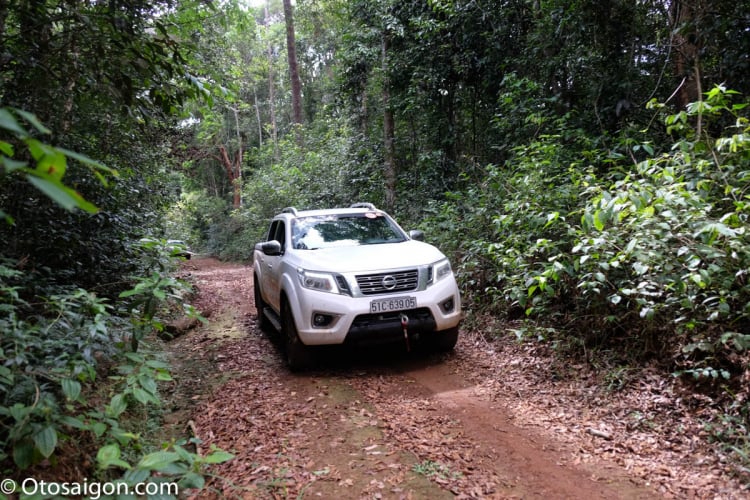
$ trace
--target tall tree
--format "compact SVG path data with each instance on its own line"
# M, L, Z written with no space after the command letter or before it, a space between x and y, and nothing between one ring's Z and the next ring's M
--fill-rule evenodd
M268 99L270 116L271 136L273 143L275 161L279 161L278 140L278 127L275 108L276 105L275 100L274 57L274 53L272 44L269 37L267 48L268 66L268 91L269 95ZM269 1L267 0L264 7L266 32L270 32L271 18L269 12Z
M678 105L682 110L691 102L699 100L701 96L701 63L700 59L701 43L704 34L699 32L700 19L704 16L701 6L702 2L694 0L673 0L670 5L670 15L672 26L672 31L675 35L673 43L673 58L675 69L675 77L682 78L677 91Z
M234 159L230 159L225 146L220 146L219 150L221 155L220 160L226 171L230 182L232 186L233 198L233 208L238 209L241 205L241 183L242 179L243 145L242 135L240 127L239 112L237 108L230 108L234 118L237 146L237 148Z
M383 135L384 157L385 201L386 209L391 212L395 207L397 175L395 160L395 131L394 116L391 103L391 96L388 60L390 49L390 35L386 26L384 27L382 35L382 62L383 80L382 89L383 111Z
M296 52L295 29L293 11L291 0L283 0L285 22L286 26L286 40L288 60L289 71L291 83L292 97L293 120L295 124L302 125L303 121L302 108L302 99L301 86Z

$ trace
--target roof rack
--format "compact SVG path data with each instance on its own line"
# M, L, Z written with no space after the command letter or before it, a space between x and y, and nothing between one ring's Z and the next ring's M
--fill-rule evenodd
M280 212L283 213L289 213L295 216L297 216L298 215L297 210L295 207L286 207Z
M374 204L367 202L358 202L360 203L355 203L350 206L350 208L365 208L371 210L377 210Z

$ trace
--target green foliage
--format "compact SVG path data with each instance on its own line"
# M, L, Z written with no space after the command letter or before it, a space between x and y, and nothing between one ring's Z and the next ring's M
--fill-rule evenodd
M129 463L122 458L122 452L118 443L113 443L100 448L97 454L97 462L100 469L118 468L127 470L118 481L133 487L138 484L149 483L177 483L180 492L189 489L203 489L205 482L204 475L206 467L233 459L233 455L217 448L212 447L209 453L202 456L187 450L185 445L191 445L196 443L183 440L165 444L162 450L149 453L143 456L135 463ZM177 498L176 494L169 498Z
M53 147L34 138L18 120L17 116L23 117L39 134L50 134L49 130L32 114L22 110L9 108L0 108L0 129L13 136L14 142L0 140L0 163L3 168L2 174L21 174L28 182L53 201L66 210L80 209L95 214L99 209L87 201L77 192L63 183L63 178L66 172L68 158L76 160L87 166L103 184L107 184L104 174L117 176L117 172L85 156L65 149ZM16 153L13 142L23 144L27 149L27 156L31 157L36 164L32 169L28 161L15 159ZM12 223L12 217L0 209L0 217L5 217L7 222Z
M577 206L578 196L575 182L570 182L579 176L572 155L560 143L560 135L543 135L538 141L516 150L517 156L511 169L503 169L495 165L488 165L485 179L481 184L468 186L465 192L451 193L449 201L431 208L433 215L424 222L425 229L440 247L457 255L455 264L469 304L486 302L488 294L492 302L508 304L526 309L531 308L545 296L555 296L554 282L560 277L559 266L555 265L548 269L541 265L568 245L566 216ZM459 232L463 235L458 240L453 236ZM540 299L531 298L535 293Z
M173 35L172 21L179 11L168 2L147 2L139 0L118 6L95 3L72 3L56 0L34 3L12 3L4 12L0 42L12 64L3 63L3 100L10 105L32 104L31 110L46 121L54 116L54 128L63 129L72 126L78 111L91 112L92 108L109 108L142 119L172 112L186 96L196 97L201 90L192 84L185 67L191 49L186 40L179 42ZM194 3L192 11L201 10Z
M186 286L170 277L164 263L171 259L165 242L144 242L144 248L157 251L160 256L149 267L162 268L147 278L138 280L134 288L123 294L132 316L130 324L114 314L114 308L107 300L81 289L58 293L31 304L24 299L24 273L14 268L16 262L4 261L0 266L0 357L6 361L0 366L0 464L12 461L19 470L27 469L44 459L53 459L60 449L73 443L77 446L96 446L100 478L113 479L110 468L127 470L121 480L130 483L171 479L184 488L200 488L203 484L202 470L205 466L227 460L232 456L217 449L202 457L187 451L183 443L168 443L162 451L147 454L130 463L122 456L123 451L139 456L143 447L140 434L129 429L128 422L137 408L160 404L158 383L172 380L166 363L147 350L129 351L127 338L142 340L147 329L158 328L157 314L171 299L183 303ZM185 310L195 312L189 305Z
M743 474L750 473L750 405L747 400L743 402L737 397L729 406L723 409L723 414L712 421L705 422L704 426L712 441L716 442L738 463Z
M172 36L171 16L176 12L165 3L139 1L121 5L52 2L12 3L4 10L0 44L6 52L2 62L2 146L3 165L0 169L0 209L17 224L0 226L1 255L25 261L28 268L38 271L36 289L62 282L74 285L115 298L125 277L134 272L139 260L130 243L159 227L159 213L170 199L163 180L170 161L168 157L167 117L185 97L199 95L187 76L188 38L180 41ZM63 211L59 208L82 207L85 211ZM48 135L54 148L38 139Z
M251 159L254 164L259 165L246 179L244 198L250 212L255 216L267 217L276 213L283 207L291 205L302 207L315 206L328 207L337 205L349 199L350 187L356 180L358 172L356 162L349 158L349 139L351 132L347 126L332 119L325 124L319 124L320 129L310 130L305 139L305 146L300 146L290 136L279 143L279 157L277 162L270 146L255 151Z
M539 140L514 151L515 159L504 169L489 165L484 184L453 195L451 201L435 208L430 234L454 234L460 228L465 236L457 247L447 238L440 242L457 253L459 274L471 303L477 293L491 298L497 307L519 314L563 321L584 346L601 346L623 340L642 354L669 355L691 375L728 375L742 370L727 355L747 352L747 328L750 323L750 288L746 272L750 267L750 235L747 231L750 176L750 143L747 139L748 119L740 114L746 107L730 103L733 93L718 86L706 94L706 101L682 114L664 118L670 132L683 134L670 151L630 165L621 162L624 157L587 148L583 140L570 141L571 134L541 135ZM699 114L704 129L733 117L725 135L715 139L696 135L691 123ZM641 151L653 154L653 149L646 143ZM640 151L637 145L629 144L630 151Z
M209 236L214 227L227 217L228 203L225 199L210 195L204 190L191 190L187 186L181 194L179 200L171 206L165 217L166 232L171 237L188 242L192 248L199 248L205 251L205 243L209 240Z
M480 184L467 175L465 190L451 193L445 202L431 204L423 228L453 259L468 307L527 321L510 331L521 341L549 342L552 347L584 356L594 367L609 367L605 380L610 390L619 390L629 382L627 367L652 357L670 367L674 374L715 393L725 406L724 421L710 424L713 433L741 463L747 464L747 386L750 349L750 137L747 102L737 103L738 94L716 85L702 101L671 115L665 106L652 103L649 108L663 114L664 131L673 137L673 145L660 153L642 130L638 139L625 135L615 148L601 149L590 143L583 132L570 129L568 122L544 116L533 142L513 150L513 156L504 166L488 165ZM540 115L529 110L535 121Z
M173 277L174 265L179 249L171 247L166 240L154 240L146 239L140 243L144 250L156 250L156 257L153 261L156 268L148 275L135 277L135 287L120 293L119 299L128 299L124 306L128 312L132 326L131 330L130 345L133 352L137 351L139 344L148 333L164 330L164 325L157 315L160 311L167 310L174 305L178 305L190 317L197 317L203 320L194 308L185 302L186 295L191 291L189 285L185 282Z
M115 447L132 457L145 445L126 423L141 407L159 404L158 382L169 378L165 365L141 346L138 353L129 350L159 325L162 306L183 307L189 314L196 312L184 303L185 286L171 278L164 242L155 243L153 261L144 264L142 236L160 236L159 217L170 198L168 118L186 98L208 97L204 84L187 70L190 36L177 40L172 22L185 8L197 16L204 4L190 3L174 7L165 3L91 4L50 1L12 4L3 10L0 43L5 53L0 66L3 81L0 125L0 217L15 224L0 224L0 360L0 462L6 467L27 468L47 458L53 463L72 445L102 447L104 456ZM195 486L201 464L225 458L220 453L204 460L182 450L178 459L169 462L182 468L168 473L158 461L129 465L138 475L174 475ZM52 135L42 122L55 129L54 147L38 138ZM133 279L133 288L114 301Z
M0 369L0 421L2 425L0 460L4 460L10 456L19 468L26 468L43 458L51 456L57 446L58 437L67 421L65 400L76 401L81 397L81 383L93 384L97 378L96 366L100 357L113 355L118 336L110 329L109 313L111 308L105 301L81 289L48 298L45 304L30 305L19 297L21 289L12 283L21 273L3 264L0 268L0 306L4 313L0 320L0 330L4 332L1 341L0 352L6 361Z

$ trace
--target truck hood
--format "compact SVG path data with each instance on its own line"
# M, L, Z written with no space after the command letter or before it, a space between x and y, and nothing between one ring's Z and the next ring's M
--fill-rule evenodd
M336 272L340 273L377 271L398 268L414 267L422 265L429 265L445 257L436 247L423 242L411 240L398 243L378 244L368 245L324 248L313 250L291 250L301 258L295 260L305 262L304 267L310 270Z

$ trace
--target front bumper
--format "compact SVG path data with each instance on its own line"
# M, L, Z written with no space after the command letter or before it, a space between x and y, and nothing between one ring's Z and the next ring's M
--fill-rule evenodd
M437 325L428 307L380 314L366 314L357 316L354 320L344 342L350 344L379 344L400 341L404 340L404 330L402 314L408 319L406 329L410 338L426 335L437 330Z
M393 294L393 298L409 296L416 298L416 308L378 313L371 313L371 301L392 298L388 295L373 295L366 297L354 297L305 289L299 290L297 300L291 302L299 337L305 345L331 345L347 343L385 343L403 339L402 315L408 318L407 329L410 336L418 335L423 336L457 327L463 317L461 306L460 294L454 278L442 280L424 290ZM313 327L316 315L333 318L325 327Z

